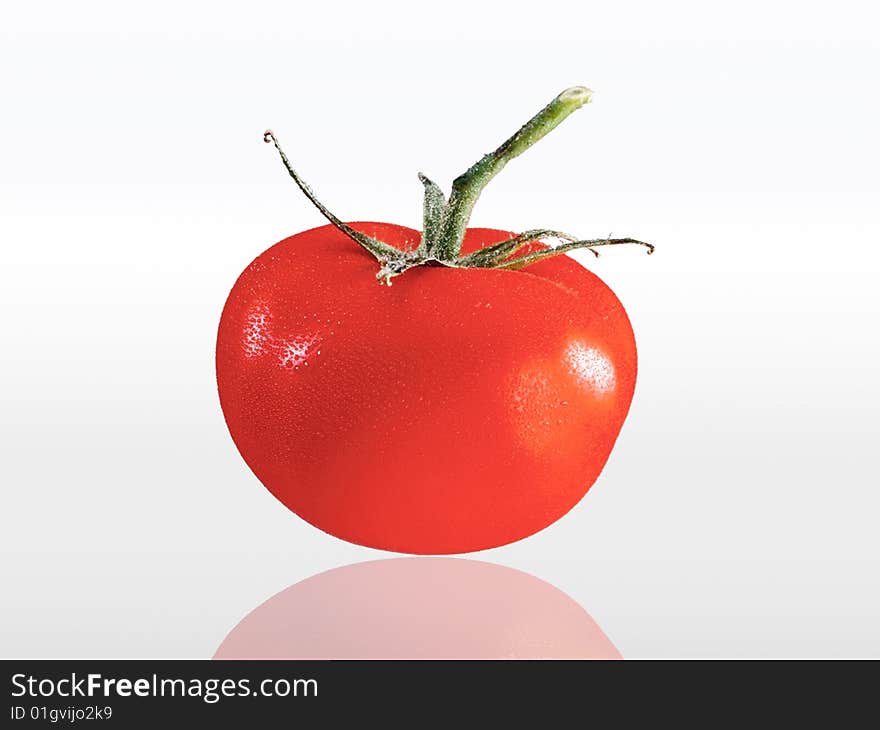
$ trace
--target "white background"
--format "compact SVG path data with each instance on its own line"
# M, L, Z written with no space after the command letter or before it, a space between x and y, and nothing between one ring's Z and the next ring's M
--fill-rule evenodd
M286 176L260 133L270 125L323 199L343 217L420 225L419 169L445 185L567 85L588 84L595 100L498 177L477 206L472 223L515 230L547 226L591 236L630 235L657 243L656 256L621 248L585 262L612 286L630 313L640 348L640 378L630 416L605 472L583 502L563 520L528 540L477 557L526 570L566 591L596 619L625 656L880 656L880 486L876 457L880 403L878 171L880 167L877 12L862 2L446 2L210 3L8 3L0 13L0 242L0 367L0 567L0 656L210 656L231 626L269 595L323 569L385 555L336 540L308 526L271 497L245 467L228 436L215 395L213 345L221 306L238 273L269 244L321 221Z

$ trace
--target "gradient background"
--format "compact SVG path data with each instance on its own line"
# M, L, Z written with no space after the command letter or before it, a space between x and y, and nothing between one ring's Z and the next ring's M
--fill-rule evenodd
M0 269L0 483L0 657L210 657L233 624L270 595L325 569L387 555L347 544L315 530L287 511L253 478L228 437L214 389L213 346L221 306L238 273L261 251L285 236L323 222L291 183L260 133L270 125L319 195L343 218L388 220L419 227L422 170L444 186L566 86L585 83L597 92L588 106L494 180L476 209L472 223L515 230L548 226L589 236L630 235L657 243L656 256L622 248L582 260L609 283L627 307L640 345L640 378L630 416L603 475L582 503L565 518L529 540L474 556L526 571L566 592L591 614L624 656L880 656L880 480L878 474L880 259L877 12L864 2L602 3L547 0L535 5L451 0L433 6L380 0L368 3L152 3L141 8L110 2L7 4L0 13L0 240L3 254Z

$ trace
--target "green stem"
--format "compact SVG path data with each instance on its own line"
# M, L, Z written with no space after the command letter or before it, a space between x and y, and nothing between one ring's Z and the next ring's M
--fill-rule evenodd
M359 244L380 261L384 261L388 259L398 259L401 255L401 251L383 242L357 231L342 221L324 206L317 198L311 189L293 168L274 134L270 129L264 133L264 142L273 144L278 152L284 165L290 176L305 195L327 220L339 230Z
M451 194L442 219L435 254L440 260L452 260L459 256L464 235L474 206L483 189L509 161L521 154L552 130L573 112L591 100L592 92L584 87L572 87L562 92L544 108L492 153L486 155L453 182Z
M483 248L454 260L457 267L487 267L494 266L506 258L515 254L521 248L527 244L546 238L554 238L570 243L580 240L576 236L549 229L538 229L527 231L517 236ZM597 257L598 252L592 251Z
M654 253L655 248L652 244L631 238L611 239L601 239L583 240L562 244L558 246L533 252L512 260L497 264L492 268L505 269L519 269L542 260L576 249L593 249L597 247L612 245L631 244L641 245L647 248L647 254Z
M577 249L587 249L598 257L597 247L629 243L647 247L649 255L654 249L653 245L630 238L579 240L565 233L548 229L531 230L462 257L461 247L472 210L482 190L506 164L540 140L574 111L590 101L592 92L584 87L571 87L560 94L492 153L486 155L453 182L451 195L447 201L439 187L424 175L418 174L424 189L423 231L420 245L414 250L402 250L358 231L342 221L325 207L293 168L273 133L267 130L264 134L264 141L273 143L289 175L310 201L333 226L356 242L377 259L381 265L376 277L381 282L390 286L393 278L412 268L428 264L440 265L453 268L519 269L544 259ZM554 238L564 242L557 246L521 254L522 248L527 244L546 238Z
M439 224L445 204L445 197L439 186L420 172L418 176L424 187L423 222L422 238L417 252L424 258L431 255L437 236Z

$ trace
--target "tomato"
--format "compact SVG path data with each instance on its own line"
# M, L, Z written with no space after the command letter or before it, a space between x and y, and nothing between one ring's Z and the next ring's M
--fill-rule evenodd
M399 277L391 288L375 283L375 260L330 224L287 238L257 257L236 281L222 313L217 342L217 377L222 408L233 439L252 471L281 502L313 525L342 539L372 547L411 553L457 553L499 546L532 534L564 515L580 500L602 470L630 406L636 377L636 345L626 312L611 290L596 276L567 256L549 258L519 271L421 266ZM411 248L419 239L419 231L385 223L357 223L354 228L389 243ZM464 253L510 237L510 232L469 228L464 243Z
M389 223L344 223L322 205L292 167L271 131L264 140L274 143L290 176L331 224L284 239L255 259L236 281L221 315L215 362L220 400L232 438L253 472L278 499L308 522L340 538L375 548L425 554L469 552L510 543L546 527L570 510L594 483L609 456L631 403L636 377L636 344L621 302L600 279L561 252L629 242L654 247L631 238L580 240L557 231L539 230L517 235L499 230L466 227L479 192L504 166L591 99L590 90L575 86L562 92L513 136L454 180L449 200L425 175L424 226L422 232ZM552 249L541 242L549 236L566 242Z
M215 652L214 659L574 659L621 659L619 651L587 612L563 591L527 573L492 563L454 558L398 558L357 563L329 570L292 585L255 608L232 629Z

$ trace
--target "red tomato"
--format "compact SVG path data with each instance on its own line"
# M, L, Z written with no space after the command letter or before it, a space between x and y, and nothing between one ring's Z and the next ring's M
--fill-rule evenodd
M376 285L376 259L331 225L288 237L259 256L239 277L224 307L218 333L216 360L219 395L227 424L238 449L257 477L280 501L314 526L345 540L375 548L421 554L459 553L495 547L523 538L553 523L576 505L600 474L618 435L632 399L638 365L633 331L621 303L600 279L567 256L556 256L517 270L420 266L395 279L393 287ZM354 223L355 229L405 250L418 246L420 232L388 223ZM511 232L468 228L464 253L512 237Z

